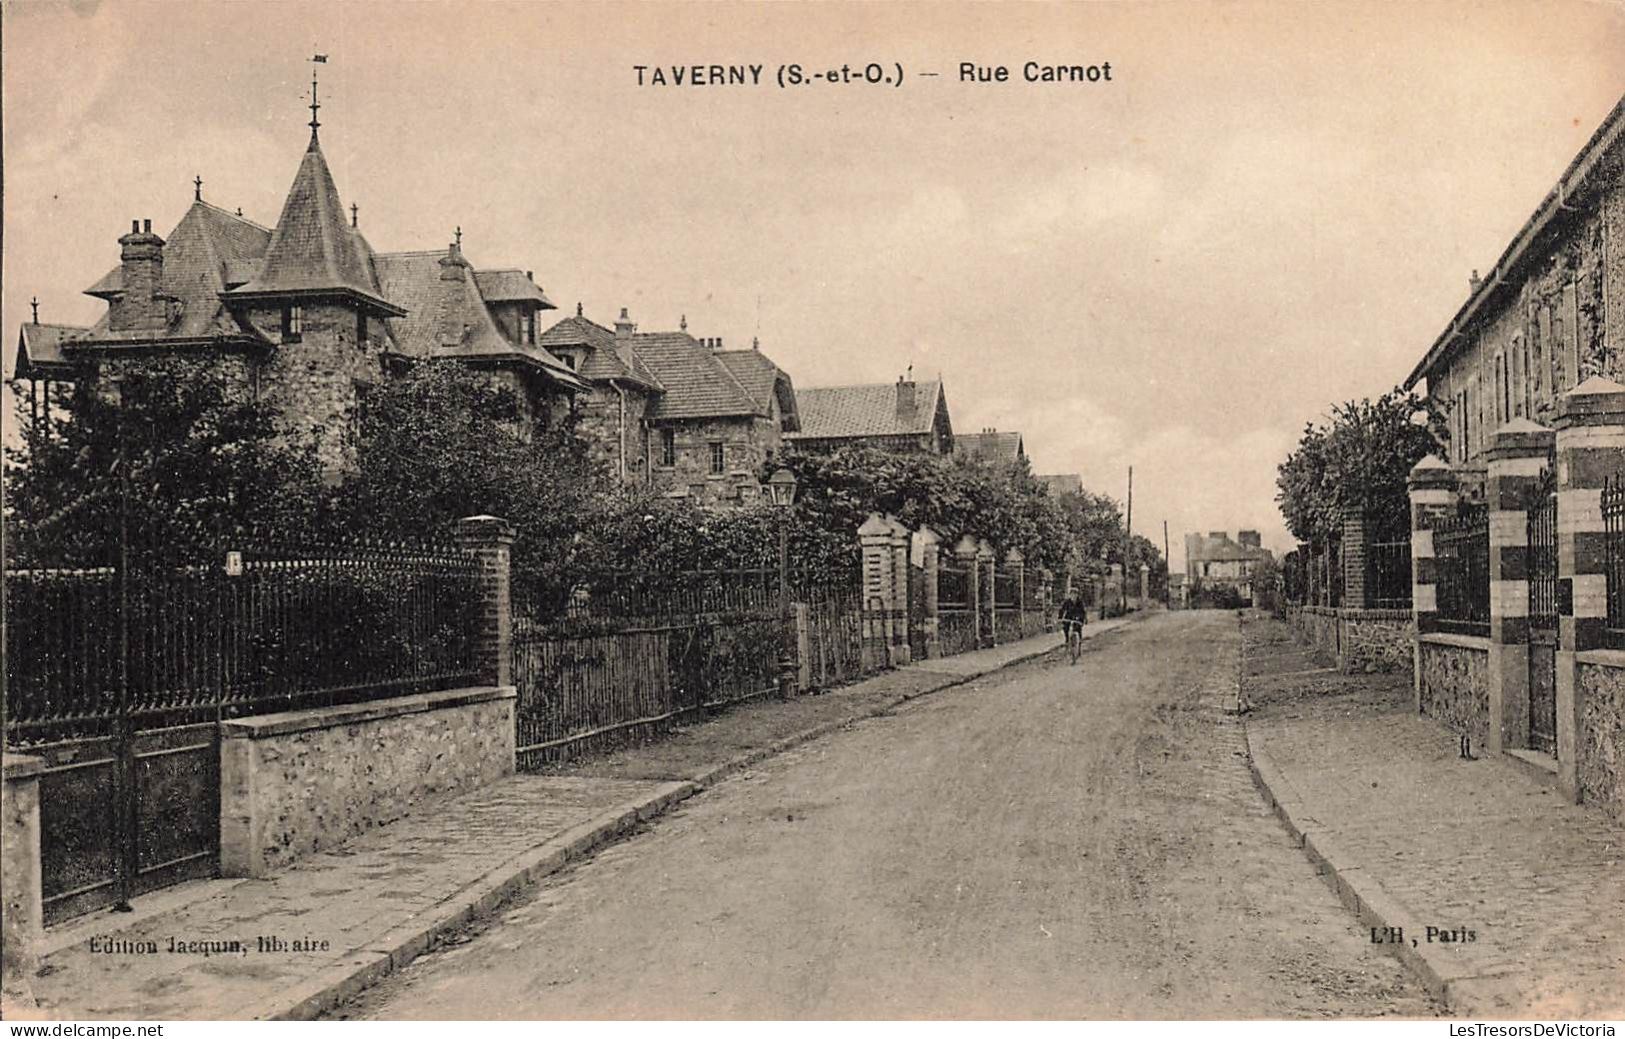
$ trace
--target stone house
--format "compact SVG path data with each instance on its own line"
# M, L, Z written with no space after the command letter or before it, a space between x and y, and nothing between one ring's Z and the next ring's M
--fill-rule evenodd
M955 456L970 461L991 465L1016 466L1026 459L1022 435L1013 431L1000 431L989 427L976 434L959 434L954 439L953 452Z
M199 178L191 206L166 238L153 232L150 220L136 221L120 240L120 262L85 292L108 303L104 316L89 328L30 325L20 336L16 378L28 380L31 400L42 382L111 377L120 369L157 357L222 374L243 396L272 403L288 435L308 439L335 476L353 468L356 431L367 390L406 363L450 359L478 368L517 393L523 430L559 421L584 382L536 341L537 314L553 306L526 273L508 269L478 270L463 256L460 239L443 250L376 254L358 228L355 206L347 221L312 118L310 139L275 226L268 228L204 200Z
M1411 635L1415 709L1458 733L1464 745L1510 755L1551 779L1572 799L1597 802L1625 820L1625 568L1625 309L1625 98L1621 98L1484 276L1473 273L1467 298L1404 380L1449 410L1447 457L1423 459L1410 473Z
M946 455L953 451L954 436L946 398L941 380L919 382L900 376L897 383L807 388L795 393L800 414L800 431L786 434L786 442L799 450L821 452L859 444L889 452Z
M1233 541L1225 531L1213 531L1206 534L1194 533L1185 535L1185 580L1199 583L1204 589L1229 588L1250 601L1253 593L1252 582L1257 567L1274 561L1272 553L1262 547L1259 531L1241 530Z
M581 376L589 388L578 408L577 428L619 481L714 505L755 501L761 494L760 470L779 453L784 434L799 429L796 395L790 377L754 344L751 350L724 350L721 339L697 339L688 333L685 318L677 332L640 332L623 307L613 331L584 317L578 304L576 315L558 322L544 333L540 342Z
M1428 395L1449 411L1449 464L1481 472L1495 431L1518 418L1549 426L1555 417L1559 397L1592 376L1625 380L1625 263L1620 260L1625 243L1625 101L1620 101L1484 276L1473 271L1467 298L1403 382L1408 390L1425 381Z

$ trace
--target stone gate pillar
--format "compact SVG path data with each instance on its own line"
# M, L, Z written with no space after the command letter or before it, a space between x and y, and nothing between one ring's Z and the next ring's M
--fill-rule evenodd
M1625 385L1594 376L1559 398L1555 437L1558 523L1557 528L1559 641L1556 657L1556 735L1559 787L1572 801L1580 798L1578 767L1580 724L1586 695L1578 680L1579 653L1604 647L1607 622L1607 584L1601 499L1604 482L1625 470Z
M909 640L909 626L911 622L908 611L910 546L911 534L907 527L888 514L886 520L891 529L891 554L894 596L890 613L890 627L889 658L892 667L905 665L911 661L911 648Z
M42 869L38 779L46 764L40 757L8 753L0 754L0 888L0 972L0 1004L8 1015L35 1007L31 983L39 964L38 946L42 936Z
M982 601L985 605L982 630L983 641L979 644L983 647L991 647L997 644L997 566L995 553L991 544L985 538L978 541L976 560L978 569L982 571L980 584L983 591Z
M1433 529L1449 517L1456 500L1457 486L1455 474L1445 462L1434 455L1420 460L1410 471L1407 482L1411 515L1413 646L1413 708L1420 713L1423 676L1419 638L1421 634L1432 630L1437 614L1437 567L1432 535Z
M1489 751L1498 753L1505 748L1526 748L1529 736L1529 575L1528 506L1533 501L1541 473L1549 461L1554 442L1554 432L1526 419L1518 417L1495 432L1487 455L1486 502L1488 507L1490 587L1490 643L1487 667L1489 710Z
M979 648L983 643L983 600L985 591L981 584L981 568L977 561L978 542L967 534L956 543L954 551L958 565L967 573L967 607L972 619L972 645Z
M480 634L475 647L477 669L483 682L499 686L512 685L512 617L510 555L515 536L514 528L505 520L488 514L460 519L456 526L456 542L474 555L480 564L482 586Z
M890 664L890 619L895 600L895 564L893 557L891 524L875 512L858 528L862 559L863 668L870 671Z
M1343 585L1342 607L1363 610L1371 605L1366 585L1367 569L1367 547L1368 535L1364 505L1343 506L1341 513L1341 565Z
M1149 580L1150 568L1148 564L1141 563L1139 570L1139 590L1140 608L1145 609L1150 601L1150 584Z
M924 598L922 614L924 656L928 659L941 658L939 580L940 547L938 535L927 526L923 526L912 535L911 549L923 575L923 594Z

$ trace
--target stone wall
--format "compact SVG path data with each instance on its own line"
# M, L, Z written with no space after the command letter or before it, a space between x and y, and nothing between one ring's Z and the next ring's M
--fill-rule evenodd
M37 943L42 929L42 890L38 776L44 764L37 757L5 754L0 789L0 1001L8 1012L13 1000L28 1002L30 981L37 966Z
M1475 747L1487 746L1489 726L1488 671L1488 639L1478 637L1430 634L1421 637L1418 643L1420 662L1420 712L1435 719L1453 731L1469 734Z
M1409 610L1351 610L1341 610L1340 643L1341 647L1340 668L1344 673L1410 671L1413 665L1412 618Z
M1595 653L1585 654L1577 669L1577 687L1580 697L1579 724L1577 728L1577 776L1582 800L1602 805L1618 820L1625 823L1625 655L1617 652Z
M1319 660L1329 666L1336 666L1339 659L1339 623L1336 610L1328 607L1306 606L1301 609L1298 621L1303 641L1311 647Z
M652 484L659 489L710 504L752 502L760 499L761 470L768 458L776 456L781 443L777 422L768 418L741 416L736 418L702 419L658 422L651 431ZM662 465L661 429L671 429L675 438L675 465L668 467ZM711 447L714 442L723 443L724 462L722 474L713 473Z
M966 610L942 611L939 616L939 631L943 657L971 651L976 648L975 625L975 615L970 611Z
M265 876L305 855L337 845L369 829L398 818L429 799L467 791L514 772L515 728L513 687L482 687L414 695L353 705L274 714L221 723L221 867L225 876Z
M1312 647L1320 661L1345 673L1369 673L1410 670L1412 666L1412 618L1409 610L1346 609L1297 605L1284 607L1285 618L1302 642Z

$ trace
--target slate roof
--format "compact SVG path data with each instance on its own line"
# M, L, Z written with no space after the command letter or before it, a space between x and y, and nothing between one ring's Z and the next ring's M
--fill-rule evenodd
M984 431L980 433L957 433L954 439L954 455L974 460L1014 463L1017 459L1024 456L1022 437L1019 432Z
M757 348L749 350L717 351L713 356L723 364L759 405L763 413L770 413L773 402L777 400L786 430L798 430L800 425L798 400L789 376Z
M931 433L941 390L940 380L915 383L915 406L911 420L901 421L897 413L898 384L892 383L797 389L796 395L801 424L799 439L881 436L922 435Z
M273 234L257 224L202 201L194 202L168 236L163 247L163 271L160 292L178 302L177 313L167 328L158 330L114 331L110 329L111 309L84 335L87 342L140 342L158 339L256 335L237 321L220 299L232 272L257 263ZM122 267L115 268L84 292L111 301L123 293Z
M372 259L381 293L405 308L405 315L385 319L398 353L413 358L472 358L521 361L541 366L560 381L575 386L583 385L580 378L543 346L509 341L492 317L472 269L456 246L443 250L376 254ZM448 279L441 276L448 267L456 269L456 276Z
M239 298L319 291L339 292L357 297L391 314L400 310L380 294L380 288L360 238L344 220L343 210L333 179L314 132L291 187L255 278L228 293Z
M663 389L660 382L633 350L618 350L614 333L579 314L559 321L542 334L538 341L546 348L565 347L581 347L588 351L578 370L578 374L589 380L623 379L633 381L655 390Z
M62 352L62 343L82 336L89 331L86 327L54 324L26 323L22 325L13 375L14 378L47 377L60 374L71 375L73 368Z
M474 274L482 296L488 302L513 302L532 301L538 303L541 309L557 309L544 293L524 271L517 269L494 269L490 270L476 270Z
M635 333L632 338L632 349L654 374L666 391L649 412L650 419L679 419L766 415L766 407L757 402L734 374L711 351L685 332L658 332L654 333Z

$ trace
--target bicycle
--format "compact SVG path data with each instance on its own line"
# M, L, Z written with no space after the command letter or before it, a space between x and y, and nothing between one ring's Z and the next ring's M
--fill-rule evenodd
M1062 623L1071 664L1076 665L1081 654L1082 642L1082 631L1083 625L1081 621L1065 620Z

